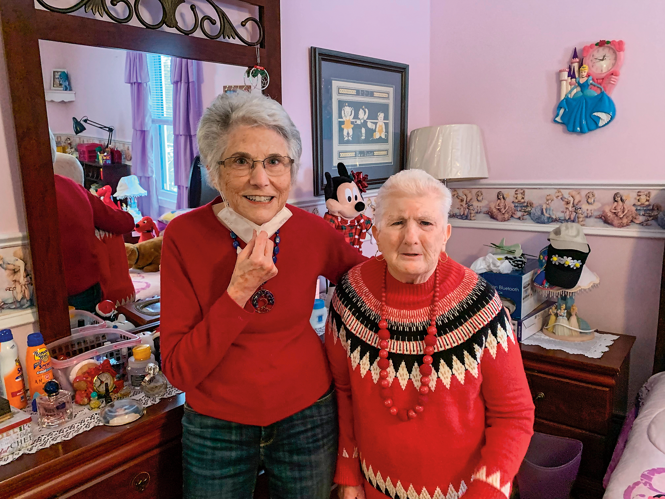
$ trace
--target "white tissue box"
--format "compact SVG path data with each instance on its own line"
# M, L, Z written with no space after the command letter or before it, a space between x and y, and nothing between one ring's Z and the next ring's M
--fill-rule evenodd
M546 299L545 297L533 291L531 284L535 273L538 269L538 259L528 259L525 268L521 270L516 270L510 273L505 274L486 272L479 275L495 287L504 304L510 311L511 319L516 320L522 320Z
M14 453L28 446L32 443L32 431L31 424L32 420L30 415L11 406L12 417L7 420L0 423L0 458Z
M543 327L546 326L549 316L549 309L557 303L554 301L546 301L540 305L534 310L521 320L511 320L512 326L518 341L521 342L529 337L542 330Z

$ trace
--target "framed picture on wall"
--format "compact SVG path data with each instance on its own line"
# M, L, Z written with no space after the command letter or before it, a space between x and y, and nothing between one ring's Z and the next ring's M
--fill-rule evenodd
M405 168L406 156L408 94L408 65L404 64L312 47L311 54L312 118L314 174L314 196L322 195L325 183L325 172L337 177L337 164L342 161L348 169L368 175L369 188L379 188L391 175Z
M70 86L68 73L66 69L53 69L51 79L51 90L71 91L71 86Z

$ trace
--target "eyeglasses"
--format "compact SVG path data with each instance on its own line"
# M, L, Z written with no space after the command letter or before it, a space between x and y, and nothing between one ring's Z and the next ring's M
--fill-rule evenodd
M262 160L255 160L242 156L233 156L218 162L218 165L222 165L226 168L238 175L247 175L254 167L254 163L262 163L267 175L273 177L281 176L291 169L294 160L289 157L277 155L272 155Z

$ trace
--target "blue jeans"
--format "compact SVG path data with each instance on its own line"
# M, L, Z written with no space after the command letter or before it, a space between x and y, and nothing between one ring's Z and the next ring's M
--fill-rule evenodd
M262 465L266 469L270 499L329 499L335 469L338 440L337 406L335 393L332 387L323 397L309 407L287 418L265 427L230 422L199 414L186 404L183 419L183 481L185 498L252 499L258 471Z

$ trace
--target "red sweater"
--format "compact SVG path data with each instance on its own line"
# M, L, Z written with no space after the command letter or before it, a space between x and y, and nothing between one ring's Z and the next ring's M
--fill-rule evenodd
M424 411L415 420L403 422L388 412L380 395L378 359L378 327L385 263L372 259L351 270L336 289L327 326L325 343L337 390L340 424L340 441L335 482L355 486L364 483L367 499L393 497L441 498L464 495L464 499L505 499L509 496L511 483L524 457L533 431L534 409L521 360L520 349L496 291L472 271L451 260L439 264L440 298L437 307L438 340L434 349L429 399ZM388 274L386 308L391 339L388 347L394 404L399 409L412 409L416 404L421 377L419 367L423 363L424 339L430 318L435 275L424 284L403 284Z
M197 412L220 419L246 424L265 426L285 418L309 406L325 393L332 381L322 344L309 322L313 307L317 276L322 275L335 283L347 270L365 259L357 250L345 242L343 237L319 217L292 206L287 206L293 215L280 229L280 250L277 262L278 275L264 285L275 297L274 307L266 314L255 313L249 302L243 309L231 299L226 291L236 262L236 256L229 230L222 225L213 212L213 205L222 201L218 198L209 204L175 218L165 232L162 250L161 285L161 341L163 369L171 384L186 392L187 403Z
M109 207L100 199L69 178L54 174L57 202L57 208L66 284L68 296L73 296L86 290L100 281L99 263L96 249L95 230L97 229L114 234L122 234L131 232L134 226L133 217L127 212Z

